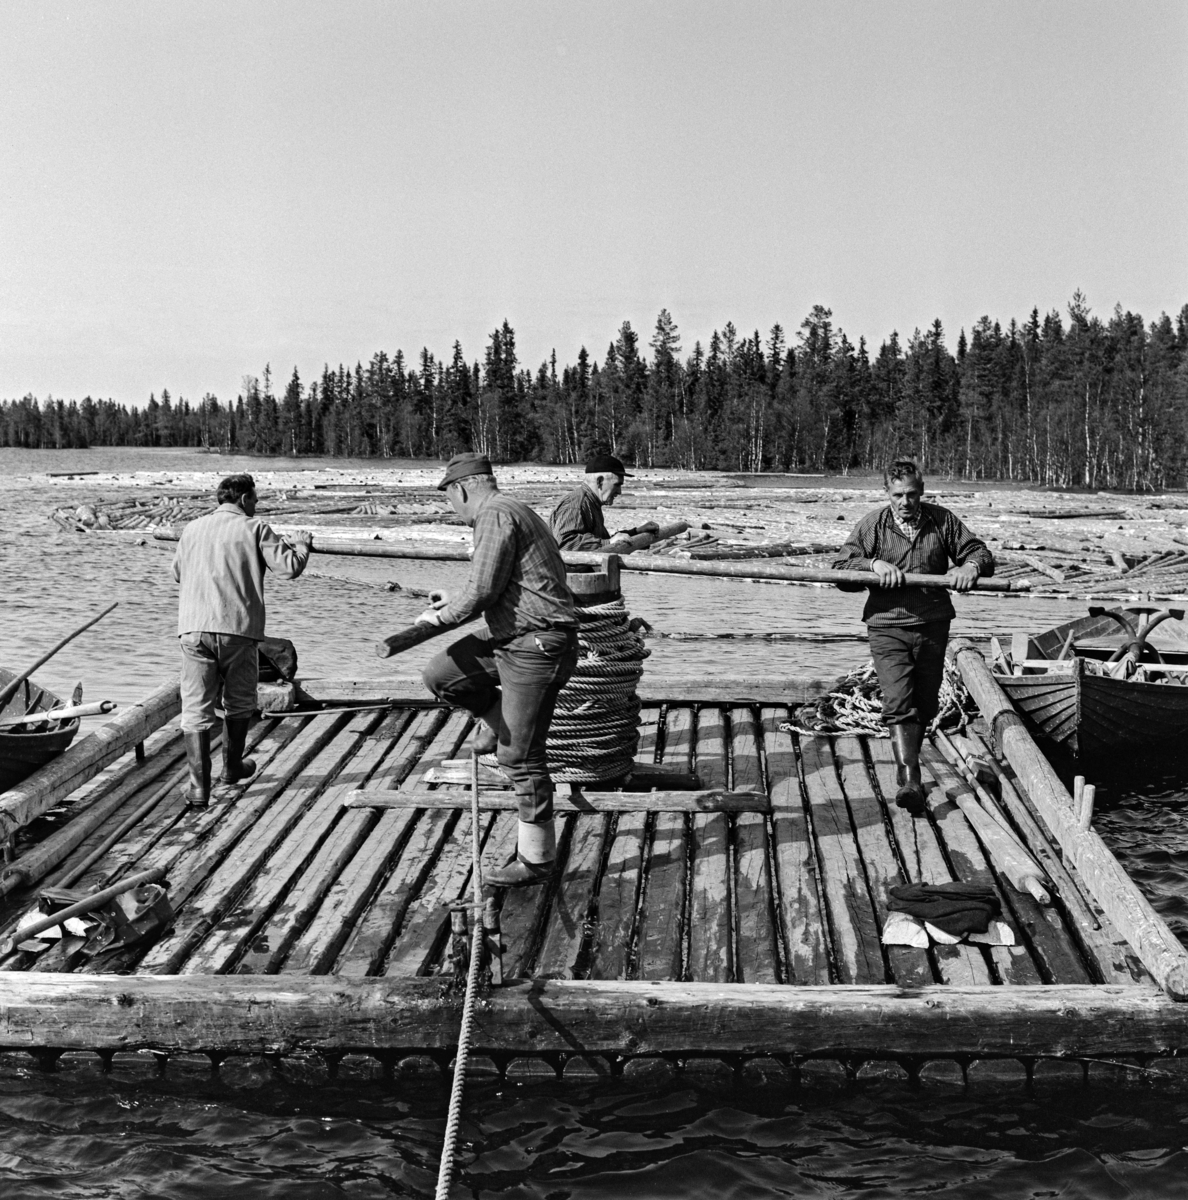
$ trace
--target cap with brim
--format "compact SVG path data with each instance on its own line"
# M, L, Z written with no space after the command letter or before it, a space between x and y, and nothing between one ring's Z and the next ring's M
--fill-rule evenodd
M588 460L585 466L585 474L600 474L612 473L624 477L630 477L621 460L611 455L598 455Z
M456 455L448 461L443 479L437 486L437 490L445 490L449 484L474 475L489 475L493 473L489 458L485 455L474 452L465 452Z

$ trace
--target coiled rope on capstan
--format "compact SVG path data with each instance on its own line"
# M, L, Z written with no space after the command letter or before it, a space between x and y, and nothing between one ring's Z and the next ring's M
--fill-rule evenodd
M877 737L889 737L889 731L883 720L882 692L872 660L844 678L838 686L824 696L795 708L793 720L780 724L780 730L807 736L816 736L839 733L862 733ZM960 733L971 719L972 701L958 670L951 660L947 659L939 693L939 711L926 730L930 733L942 728Z
M579 596L575 605L578 622L579 659L573 675L560 692L548 734L547 751L550 773L555 780L571 782L593 782L617 779L630 773L638 747L640 703L636 694L644 659L650 655L639 631L644 623L631 621L622 599L584 604Z

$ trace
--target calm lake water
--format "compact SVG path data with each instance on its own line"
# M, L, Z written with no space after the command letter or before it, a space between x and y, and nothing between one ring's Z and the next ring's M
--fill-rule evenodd
M879 1082L773 1090L616 1084L478 1084L468 1087L462 1168L454 1194L524 1198L845 1196L1076 1197L1181 1197L1185 1192L1188 1095L1152 1082L1132 1087L905 1086ZM379 1083L325 1084L243 1069L229 1078L105 1078L84 1067L44 1075L18 1056L0 1061L0 1197L126 1197L350 1198L433 1195L446 1098L442 1088ZM80 678L90 699L137 700L176 670L176 596L166 547L116 536L66 534L48 519L53 508L96 498L86 478L47 480L46 472L85 470L152 472L161 483L188 471L291 470L291 461L219 458L182 451L23 452L0 449L0 665L23 667L94 612L119 599L120 607L37 673L42 683L65 692ZM828 589L630 575L624 580L628 606L664 632L779 631L852 636L853 642L654 641L647 669L668 675L836 674L865 659L860 597ZM1145 756L1098 778L1098 826L1153 902L1188 942L1188 794L1181 762ZM387 664L374 658L373 641L416 617L424 602L347 582L311 578L268 583L269 630L295 640L305 675L413 674L432 651L431 645ZM1048 627L1080 611L1067 601L958 597L958 628L975 636ZM464 565L317 559L316 568L357 580L449 588L462 580ZM303 462L300 466L377 469L377 463Z

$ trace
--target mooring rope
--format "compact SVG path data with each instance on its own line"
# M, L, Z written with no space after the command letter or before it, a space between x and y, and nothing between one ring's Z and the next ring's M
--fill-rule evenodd
M640 703L636 694L644 659L650 655L641 635L642 622L632 622L622 599L585 604L577 600L579 659L575 671L559 695L548 736L547 751L550 773L556 781L593 782L620 778L631 772L638 746Z
M484 935L478 784L478 755L471 755L472 872L473 920L469 966L459 1035L454 1063L454 1071L443 1147L435 1196L436 1200L448 1200L455 1168L457 1141L461 1118L461 1109L481 966Z
M889 731L883 720L882 693L873 662L869 661L863 667L853 672L828 694L795 709L792 721L782 723L779 729L808 737L839 733L862 733L877 737L889 737ZM928 733L941 728L953 731L962 731L971 719L967 709L971 699L955 663L947 659L939 695L940 707L937 716L928 726Z

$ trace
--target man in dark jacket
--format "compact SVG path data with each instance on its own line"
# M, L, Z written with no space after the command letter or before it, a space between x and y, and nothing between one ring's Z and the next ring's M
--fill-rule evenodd
M896 803L919 816L925 809L918 757L926 727L936 717L950 622L955 614L947 589L965 592L975 587L978 578L993 575L994 561L990 550L950 510L923 501L924 482L915 462L900 458L883 472L888 504L861 519L834 562L833 569L874 571L881 582L870 589L863 616L868 628L870 648L883 693L884 720L889 727L899 777ZM908 587L904 577L909 573L939 575L938 587ZM856 585L839 585L845 590L858 590Z
M621 530L612 535L607 531L602 507L611 505L621 492L624 480L629 475L620 459L607 453L598 453L591 456L586 463L584 481L562 499L550 516L550 527L559 547L570 551L629 552L632 548L626 539L638 533L658 533L659 525L651 520L637 527Z

